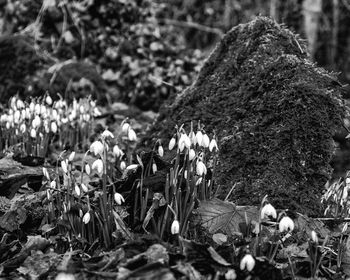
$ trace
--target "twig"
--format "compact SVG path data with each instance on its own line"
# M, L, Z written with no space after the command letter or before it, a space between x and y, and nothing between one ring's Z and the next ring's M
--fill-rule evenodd
M159 20L161 21L159 22L163 22L166 24L172 25L180 27L189 28L193 28L204 32L213 33L217 35L221 38L224 34L224 32L218 28L214 28L210 27L197 23L193 22L189 22L179 21L171 19L164 18Z

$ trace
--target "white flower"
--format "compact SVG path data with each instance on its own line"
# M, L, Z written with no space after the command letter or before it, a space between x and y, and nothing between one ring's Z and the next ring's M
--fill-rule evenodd
M122 132L126 134L127 133L128 133L130 126L130 124L126 122L122 125Z
M50 178L47 168L43 167L43 174L49 181L50 179Z
M137 137L135 132L131 127L128 131L128 137L129 141L136 141L137 139Z
M318 243L318 238L317 234L314 230L312 231L311 232L311 238L314 243Z
M95 156L99 154L102 155L103 151L103 147L104 148L102 143L101 142L97 140L98 141L93 142L90 147L90 152L94 154Z
M196 145L197 142L196 135L192 130L189 134L189 138L190 138L192 144L195 145Z
M279 223L279 230L280 232L289 231L293 231L294 229L294 223L292 219L287 216L286 216L282 218Z
M22 123L20 126L20 130L22 134L25 133L26 129L26 127L25 123Z
M68 173L68 167L66 161L61 161L61 167L64 173Z
M274 218L275 220L277 217L277 213L274 207L269 203L267 204L262 208L261 213L261 219L265 219L269 217L270 216Z
M107 129L105 130L104 131L101 136L104 138L106 138L111 137L109 138L114 138L114 134L108 130Z
M196 171L197 175L202 176L204 173L204 176L207 172L207 169L205 165L202 161L198 161L196 165Z
M52 123L51 121L51 131L54 133L56 133L58 129L57 124L54 120Z
M136 168L140 165L136 164L132 164L128 166L127 165L126 170L131 170L138 169Z
M39 116L37 114L34 119L32 121L32 127L35 128L39 127L41 124L41 120Z
M218 147L217 142L215 139L212 139L209 145L209 151L211 152L215 149L217 151L218 151Z
M204 134L203 137L201 145L205 148L208 148L210 144L210 140L207 134Z
M73 161L75 156L75 152L74 151L72 152L71 153L68 158L68 161L71 162Z
M237 277L237 275L234 269L229 269L225 274L225 279L228 280L235 280Z
M120 164L120 169L123 170L126 168L126 164L125 161L122 161Z
M174 147L176 143L176 139L175 138L171 138L170 142L169 143L169 147L168 145L169 150L172 150Z
M81 185L82 190L86 193L87 191L88 193L88 188L87 187L83 182Z
M125 203L125 200L123 196L119 193L116 192L114 195L114 199L118 206L119 205L121 205L124 201Z
M157 171L157 167L156 163L153 163L152 165L152 169L153 173L156 173Z
M179 233L180 227L179 221L175 219L172 223L171 228L171 233L174 235Z
M160 157L163 157L164 155L164 150L162 146L160 144L158 148L158 153Z
M189 160L191 161L195 158L195 154L196 155L194 150L192 149L190 149L189 152Z
M120 149L118 145L115 145L113 148L113 154L118 158L123 155L123 153L121 149Z
M255 259L253 258L251 254L246 254L242 259L240 263L240 269L242 270L247 269L248 271L252 271L255 265Z
M54 189L56 188L56 181L52 181L50 184L50 187Z
M75 185L75 191L78 197L79 195L80 197L81 192L80 188L76 183Z
M96 169L99 174L102 174L103 170L103 161L100 159L98 159L94 161L92 165L92 169Z
M201 146L202 145L203 135L201 131L198 131L196 134L196 136L197 144Z
M203 180L202 176L201 178L200 176L197 180L195 185L197 186L201 184Z
M20 109L24 108L25 106L24 102L22 100L18 99L16 103L17 104L17 108Z
M36 115L39 115L41 111L41 107L39 103L35 104L34 110Z
M48 95L47 95L45 100L48 105L52 105L53 101L51 97Z
M33 128L32 128L30 132L30 136L33 138L36 138L37 134L36 130Z
M178 146L181 152L182 152L185 147L188 149L190 148L191 144L190 138L185 134L181 134L178 144Z
M75 280L75 278L73 274L71 274L62 272L60 273L56 276L55 280Z
M86 224L88 224L91 218L91 216L89 212L85 213L85 215L83 217L83 222Z
M91 171L90 165L88 164L86 164L85 167L85 171L87 175L90 175Z

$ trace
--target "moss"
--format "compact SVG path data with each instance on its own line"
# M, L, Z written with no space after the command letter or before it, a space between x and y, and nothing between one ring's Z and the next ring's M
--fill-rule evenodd
M208 132L215 130L220 139L220 164L215 182L222 187L224 197L234 183L239 183L230 198L241 204L259 204L264 195L268 194L271 202L277 207L295 209L315 216L320 213L319 199L324 185L330 176L332 171L329 163L334 150L332 136L335 130L341 123L345 110L340 95L340 88L335 76L317 67L309 61L305 43L289 30L266 17L258 17L251 22L237 26L227 33L206 61L194 84L177 97L173 103L163 106L161 113L153 129L149 134L153 138L170 138L175 124L188 123L192 120L202 122Z

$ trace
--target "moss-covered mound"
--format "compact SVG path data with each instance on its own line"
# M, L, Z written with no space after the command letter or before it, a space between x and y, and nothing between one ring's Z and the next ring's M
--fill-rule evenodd
M163 107L159 118L150 135L154 138L171 138L175 124L188 123L192 120L202 122L207 132L215 130L220 139L220 165L217 169L216 183L222 187L223 197L234 184L238 183L230 198L241 204L259 204L263 196L267 194L275 207L295 209L313 215L321 213L319 200L324 185L330 176L332 171L329 163L334 151L332 136L342 120L345 110L340 97L340 88L335 77L311 63L308 59L305 43L297 38L295 34L267 18L259 17L249 23L240 25L228 32L207 60L194 84L177 97L172 104Z

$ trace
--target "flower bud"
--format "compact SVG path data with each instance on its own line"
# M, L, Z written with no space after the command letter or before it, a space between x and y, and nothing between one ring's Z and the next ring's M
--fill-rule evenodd
M128 133L130 126L130 124L126 122L122 125L122 132L126 134L127 133Z
M178 220L174 220L171 226L171 232L173 235L178 234L179 234L180 226L180 225Z
M198 131L196 134L196 136L197 144L201 146L202 145L203 135L201 131Z
M50 180L50 178L47 168L43 167L43 175L47 178L45 179Z
M212 139L209 145L209 151L212 152L215 148L215 151L218 151L218 147L217 142L215 139Z
M86 224L88 224L91 218L90 213L89 212L85 213L85 215L83 217L83 222Z
M131 127L128 131L128 137L129 141L136 141L137 139L137 137L135 132Z
M87 175L90 175L91 171L90 165L88 164L86 164L85 167L85 171Z
M249 272L252 271L255 265L255 260L252 256L251 254L246 254L242 259L240 263L240 269L242 270L247 269Z
M125 200L123 196L119 193L116 192L114 195L114 199L118 206L119 205L121 205L124 201L125 203Z
M153 162L152 167L153 174L157 172L157 166L155 162L154 164Z
M76 183L75 185L75 191L78 197L79 195L80 197L81 192L80 188Z
M66 161L61 161L61 167L64 173L68 173L68 167Z
M132 164L128 166L127 165L126 170L132 170L137 169L139 165L137 164Z
M164 155L164 150L162 146L160 144L158 148L158 153L160 157L163 157Z
M45 100L48 105L52 105L53 101L51 97L48 95L47 95Z
M125 160L124 162L123 160L120 164L120 168L121 170L125 170L126 166Z
M292 219L287 216L286 216L282 218L279 223L279 230L280 232L289 231L293 231L294 229L294 223Z
M113 154L118 158L123 155L123 153L121 149L120 149L118 145L115 145L113 148Z
M196 155L194 149L190 149L189 152L189 160L192 161L195 157Z
M26 129L26 127L25 123L22 123L20 126L20 130L22 134L25 133Z
M75 152L74 151L72 152L71 153L68 158L68 161L71 162L73 161L75 156Z
M81 187L83 191L83 192L87 193L88 191L88 187L83 183L82 182Z
M176 143L176 139L175 138L171 138L170 142L169 143L169 148L168 146L169 150L172 150L174 147Z
M311 232L311 238L314 243L318 243L318 238L317 234L313 229Z
M203 136L202 143L201 143L204 148L208 148L210 144L210 140L207 134L204 134Z
M52 123L51 121L51 130L53 133L57 133L58 127L57 128L57 124L54 120Z

